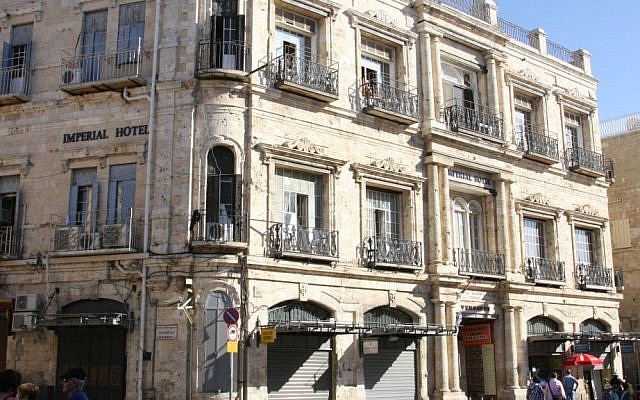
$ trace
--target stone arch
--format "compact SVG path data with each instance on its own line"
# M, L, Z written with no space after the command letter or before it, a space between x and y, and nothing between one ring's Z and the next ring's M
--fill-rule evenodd
M607 323L603 321L598 319L591 318L585 320L581 322L580 327L580 331L584 334L588 334L592 335L606 332L610 332L610 327Z
M550 317L540 315L530 318L527 322L527 336L542 335L547 334L551 332L558 332L561 330L560 326L560 322Z
M394 308L387 306L382 306L378 307L375 307L363 313L363 321L365 325L377 325L381 326L389 324L411 324L415 323L415 317L409 313L398 308Z
M98 299L84 299L71 302L61 307L61 314L73 314L96 313L121 313L128 314L128 304L116 300L105 298L100 298Z
M284 301L269 308L269 323L278 322L285 322L303 320L301 321L328 320L332 317L332 311L315 302L294 300Z

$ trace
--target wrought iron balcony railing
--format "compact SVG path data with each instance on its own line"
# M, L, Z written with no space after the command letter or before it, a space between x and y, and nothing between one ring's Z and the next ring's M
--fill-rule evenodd
M618 269L614 271L614 282L616 289L616 290L621 291L624 289L624 274L622 269Z
M80 213L68 216L66 225L54 224L53 239L53 252L63 252L96 251L101 250L109 252L114 251L140 251L142 243L143 224L141 219L134 216L134 209L123 209L119 210L105 210L90 214Z
M489 10L487 5L484 1L472 0L429 0L432 2L447 5L475 18L479 19L485 22L490 22L490 15Z
M316 258L320 259L324 258L337 259L339 256L339 236L338 231L312 227L304 227L279 223L274 223L269 230L269 237L268 241L271 254L277 257L284 257L289 256L293 257Z
M190 223L190 230L194 241L218 244L230 242L235 242L242 243L246 242L246 235L247 221L246 216L221 214L217 215L209 215L205 209L196 210L192 213Z
M119 89L133 85L137 86L144 85L150 77L151 62L149 53L142 48L142 38L139 38L138 48L117 48L110 52L98 52L68 55L63 56L61 62L60 85L61 89L74 93L84 87L91 87L95 90L110 90Z
M459 273L465 275L469 274L487 277L494 277L505 278L505 260L504 255L477 250L461 248L456 248L454 251L454 265L458 267Z
M27 101L27 98L31 74L25 59L23 57L19 58L11 58L3 60L3 67L0 68L0 104L10 104L18 102Z
M211 74L215 74L215 70L220 70L249 72L250 62L250 47L243 42L235 41L222 41L200 40L198 48L197 63L197 70L198 76L202 78Z
M578 283L582 289L604 289L608 290L612 289L614 284L613 279L613 269L607 267L584 264L578 264L576 270Z
M360 93L364 102L363 107L364 112L397 121L403 123L412 123L418 121L418 97L416 88L399 82L368 80L364 80L360 87Z
M339 73L338 62L327 60L314 56L307 56L301 57L296 55L296 53L288 54L286 50L278 49L280 55L273 59L269 65L268 71L275 87L316 98L320 100L329 101L336 99L338 96L338 79Z
M0 258L6 257L7 258L19 258L20 254L20 231L16 227L12 226L0 226Z
M529 281L536 282L542 282L546 284L552 284L565 285L565 263L563 262L534 257L527 257L524 264L526 276Z
M568 148L567 147L565 156L567 168L573 171L592 176L605 176L605 162L604 157L602 154L578 147Z
M498 114L485 107L477 106L473 108L455 103L444 108L444 116L447 127L454 132L458 132L461 128L492 139L503 140L503 120Z
M532 158L540 160L549 160L549 162L558 162L559 160L558 142L556 138L550 136L544 132L544 130L534 125L517 126L517 135L520 139L519 144L519 148Z
M418 269L422 267L422 243L414 241L382 236L370 236L365 238L363 248L365 257L368 268L381 267L406 268L414 269Z

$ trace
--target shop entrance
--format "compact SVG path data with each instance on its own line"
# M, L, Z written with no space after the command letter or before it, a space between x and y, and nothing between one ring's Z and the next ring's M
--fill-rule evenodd
M491 322L463 320L459 338L461 342L459 345L460 355L461 371L465 372L461 379L461 385L468 398L474 400L481 400L494 399L496 395L495 360L494 353L494 345L492 339L492 331L493 325Z

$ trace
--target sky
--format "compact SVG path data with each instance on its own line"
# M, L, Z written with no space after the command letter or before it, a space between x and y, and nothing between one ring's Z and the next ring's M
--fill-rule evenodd
M592 73L599 81L597 94L599 106L599 115L600 121L640 112L640 0L496 0L499 16L528 30L540 27L546 32L549 39L571 50L583 48L592 54Z

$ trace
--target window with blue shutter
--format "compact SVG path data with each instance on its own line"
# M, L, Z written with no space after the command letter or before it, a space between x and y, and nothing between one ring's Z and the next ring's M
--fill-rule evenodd
M70 195L68 221L70 225L77 225L84 226L96 223L98 200L98 184L96 180L96 168L84 168L82 169L76 169L72 171L72 181Z
M133 209L135 204L136 164L124 164L122 165L115 165L110 167L110 172L107 203L107 223L111 224L116 223L126 223L132 215Z
M144 39L145 19L145 2L135 2L121 5L119 9L119 20L117 46L117 60L118 64L133 62L137 62L139 58L139 51L142 47Z

